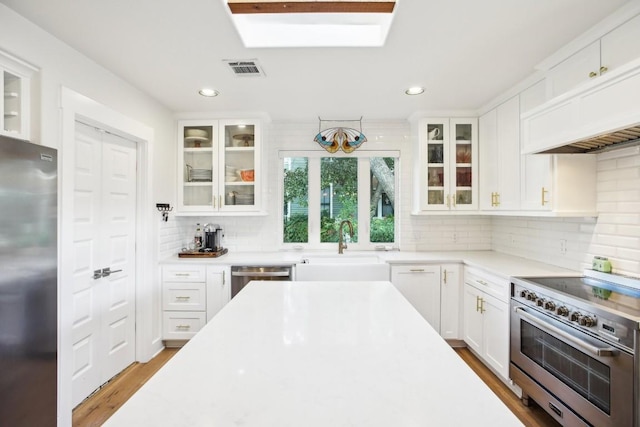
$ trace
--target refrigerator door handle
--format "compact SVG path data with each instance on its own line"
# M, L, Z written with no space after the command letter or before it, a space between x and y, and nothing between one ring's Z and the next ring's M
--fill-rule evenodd
M102 270L100 269L96 270L94 270L93 276L92 276L94 280L95 280L99 279L103 277Z

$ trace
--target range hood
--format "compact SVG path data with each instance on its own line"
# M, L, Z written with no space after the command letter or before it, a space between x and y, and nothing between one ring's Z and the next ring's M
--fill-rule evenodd
M566 144L562 146L538 152L542 154L564 154L587 153L593 153L631 146L640 144L640 125L611 132L577 141Z

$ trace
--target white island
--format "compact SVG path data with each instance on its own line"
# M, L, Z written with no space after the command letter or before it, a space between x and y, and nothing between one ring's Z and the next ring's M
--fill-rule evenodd
M107 421L106 426L156 426L222 427L226 426L321 427L354 426L360 427L475 426L522 426L520 422L389 282L251 282L120 409Z

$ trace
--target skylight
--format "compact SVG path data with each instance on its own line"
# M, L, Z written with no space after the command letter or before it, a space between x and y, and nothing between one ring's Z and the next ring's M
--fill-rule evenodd
M246 48L281 47L372 47L384 45L392 20L396 1L328 1L324 0L316 1L297 0L286 2L278 2L270 0L257 1L237 0L227 0L232 19Z

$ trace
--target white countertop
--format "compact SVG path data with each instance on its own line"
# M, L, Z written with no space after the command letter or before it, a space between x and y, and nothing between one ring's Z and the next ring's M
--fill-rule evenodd
M162 263L206 263L220 265L292 265L300 262L304 258L316 256L356 257L361 256L377 256L382 260L392 264L427 263L461 263L483 269L502 277L507 278L514 276L567 276L580 275L581 272L571 270L503 253L491 251L452 251L418 252L396 251L347 251L342 255L338 255L336 251L332 252L324 251L301 251L245 252L230 252L218 258L180 258L176 255L162 261Z
M379 427L400 426L522 426L520 422L389 282L252 282L226 306L116 413L107 422L105 426L261 426L330 427L343 426Z

